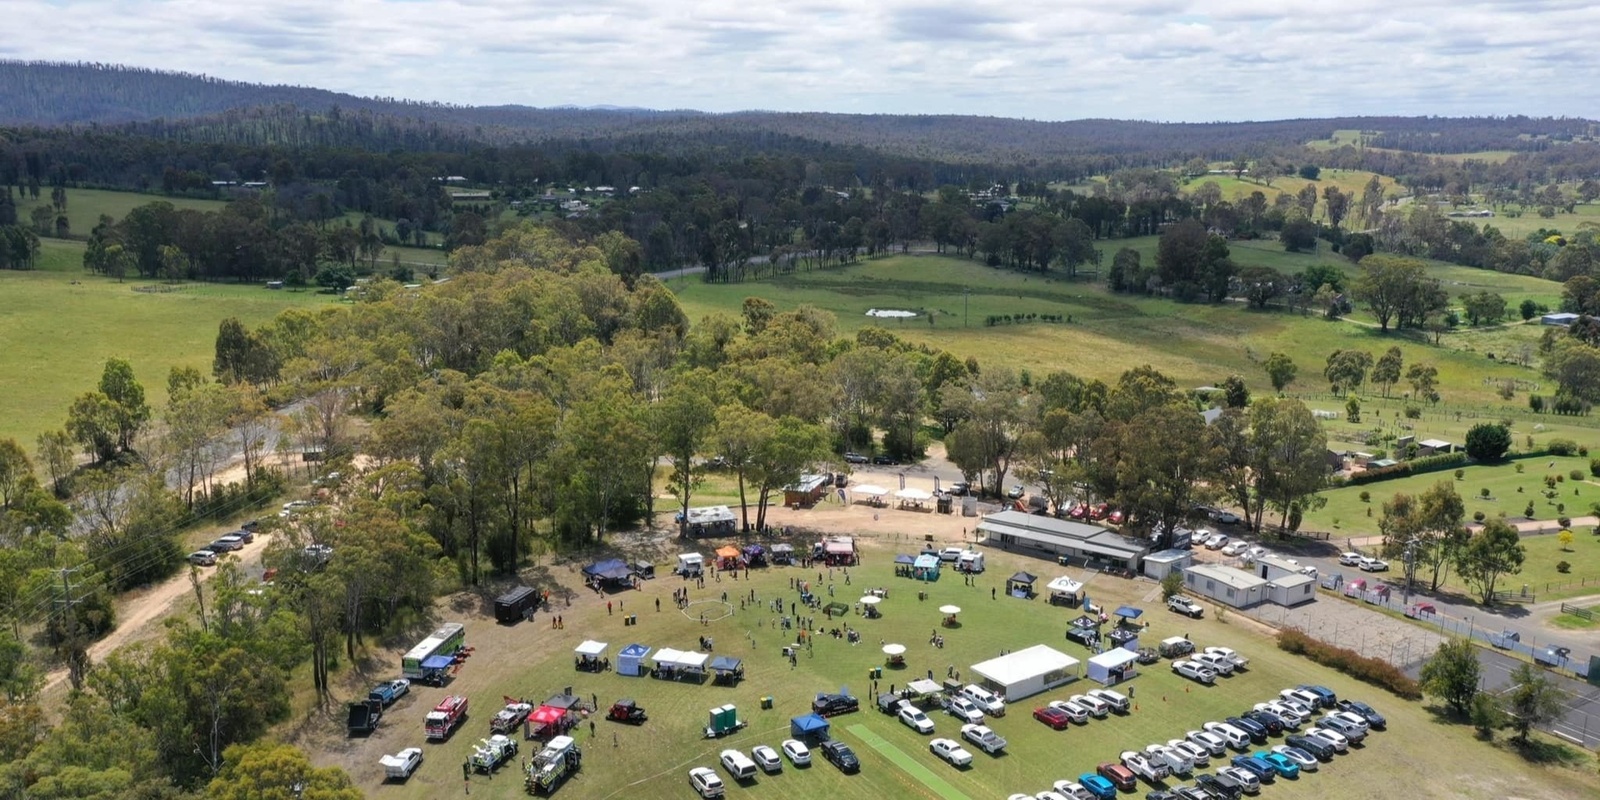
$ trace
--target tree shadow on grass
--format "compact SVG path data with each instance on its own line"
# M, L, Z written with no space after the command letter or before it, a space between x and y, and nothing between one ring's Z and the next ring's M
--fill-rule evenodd
M1550 740L1539 738L1530 738L1528 742L1522 743L1511 740L1506 741L1505 745L1531 763L1546 764L1557 764L1570 767L1578 767L1592 762L1592 756L1589 752L1561 741Z

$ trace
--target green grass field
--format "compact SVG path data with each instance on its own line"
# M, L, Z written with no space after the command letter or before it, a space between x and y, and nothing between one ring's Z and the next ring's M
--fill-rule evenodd
M884 671L881 688L955 668L970 680L972 663L1043 641L1081 660L1089 655L1082 647L1062 641L1062 630L1075 612L1033 601L989 597L988 590L1021 566L1052 577L1057 569L1035 560L991 553L990 570L969 588L953 573L930 585L892 576L887 551L873 550L846 586L841 572L817 582L819 590L832 582L840 600L852 601L868 587L888 587L883 619L818 620L819 625L861 629L859 646L822 635L792 668L778 650L795 637L774 627L765 600L795 598L788 581L817 575L794 567L752 571L751 580L708 582L685 616L672 607L670 592L684 584L670 575L645 584L643 590L602 598L584 592L563 612L565 630L551 631L548 614L509 629L488 622L474 598L452 602L449 618L465 621L474 653L448 690L418 687L390 712L370 739L343 739L340 717L315 715L295 726L320 763L345 764L371 798L435 798L460 792L460 766L504 696L541 699L568 686L585 699L597 696L602 707L621 697L633 697L651 716L640 728L602 721L577 728L585 769L556 796L606 799L619 797L690 798L686 772L692 765L715 766L721 749L780 744L792 716L806 713L815 692L846 690L863 698L862 712L833 718L833 735L851 745L863 764L860 774L847 777L823 760L728 787L728 797L928 798L932 800L1003 797L1012 792L1035 793L1115 759L1121 751L1180 736L1208 720L1234 714L1290 685L1314 681L1375 704L1390 719L1390 729L1316 773L1269 789L1274 798L1371 798L1373 776L1382 776L1386 793L1416 798L1569 797L1592 796L1597 784L1592 772L1526 765L1505 750L1473 741L1469 728L1441 723L1421 704L1405 702L1278 650L1248 621L1181 618L1144 599L1152 585L1102 577L1090 581L1089 594L1100 604L1132 603L1148 609L1148 641L1186 633L1199 644L1231 646L1252 658L1252 670L1203 688L1178 677L1163 664L1152 665L1124 689L1137 705L1133 713L1055 732L1030 718L1031 708L1096 686L1084 680L1014 703L1006 716L989 722L1010 743L1002 757L976 753L972 767L959 771L933 757L924 737L870 707L868 669L882 664L879 641L906 643L908 669ZM747 678L737 688L574 672L571 649L586 638L606 641L615 650L630 642L692 650L699 635L715 637L715 653L743 658ZM420 741L421 716L445 693L465 693L473 701L473 716L449 742L429 745L422 769L404 785L382 784L377 756ZM471 797L524 797L519 769L515 763L494 777L471 777ZM735 703L749 727L721 740L702 738L708 708ZM959 628L940 628L938 605L962 605ZM731 615L703 626L696 621L701 610L720 616L720 592L728 592ZM936 736L958 737L956 720L936 712ZM636 627L605 611L608 598L639 619ZM364 691L363 679L341 674L345 692ZM741 611L736 599L754 590L760 601ZM946 636L943 650L928 645L930 628ZM764 696L774 699L771 711L760 708Z
M82 243L44 240L39 271L0 273L0 386L7 414L0 415L0 437L15 437L31 450L36 435L62 425L72 398L95 387L107 357L128 358L154 406L164 401L166 375L172 366L194 366L209 375L218 322L231 315L254 327L290 306L318 307L333 304L329 295L267 290L258 286L185 284L176 291L142 292L137 288L160 286L156 283L130 280L122 283L81 273Z
M1271 187L1249 178L1239 179L1222 175L1211 175L1191 180L1187 188L1191 191L1207 181L1215 181L1221 189L1223 198L1232 202L1249 196L1252 192L1262 191L1270 205L1280 192L1294 196L1308 183L1317 187L1319 199L1316 209L1317 217L1321 217L1323 209L1321 195L1328 186L1336 186L1344 194L1352 195L1358 202L1374 172L1359 170L1323 169L1316 181L1310 181L1293 174L1275 178ZM1380 181L1389 197L1408 194L1392 177L1380 176Z

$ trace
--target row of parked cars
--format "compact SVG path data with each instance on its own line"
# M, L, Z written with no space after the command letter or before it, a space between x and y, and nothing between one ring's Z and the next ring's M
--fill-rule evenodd
M1051 789L1034 795L1014 794L1008 800L1113 800L1119 791L1135 791L1139 780L1164 787L1171 776L1193 776L1195 785L1163 788L1146 795L1146 800L1237 800L1242 794L1254 794L1280 776L1292 780L1360 743L1370 730L1382 730L1387 723L1381 714L1363 702L1339 699L1329 688L1303 684L1255 706L1238 716L1206 723L1182 737L1122 752L1119 761L1100 764L1094 772L1080 775L1076 781L1057 780ZM1221 762L1212 774L1197 774L1197 770L1210 766L1213 761ZM1270 736L1286 734L1282 743L1268 746Z
M759 773L774 774L782 772L784 757L795 767L809 766L812 761L811 748L797 739L785 739L777 750L763 744L752 747L748 754L738 749L725 749L719 755L719 763L733 781L743 783L754 780ZM692 789L703 798L719 798L725 795L726 784L715 769L699 766L689 769L688 778ZM817 748L825 759L846 773L858 772L861 764L849 746L837 740L829 740L821 743Z
M1188 658L1181 658L1173 661L1171 667L1178 674L1202 684L1209 685L1213 684L1218 676L1231 676L1236 672L1248 669L1249 660L1230 648L1212 646L1202 651L1189 654Z
M254 542L255 534L258 524L254 521L246 523L239 529L216 539L204 548L191 553L187 557L189 562L197 566L215 566L219 555L240 550Z

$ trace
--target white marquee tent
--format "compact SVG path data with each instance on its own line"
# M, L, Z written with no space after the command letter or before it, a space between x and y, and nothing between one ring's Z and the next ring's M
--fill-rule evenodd
M1079 660L1041 644L973 665L971 669L983 678L984 684L998 690L1010 702L1049 690L1077 679Z

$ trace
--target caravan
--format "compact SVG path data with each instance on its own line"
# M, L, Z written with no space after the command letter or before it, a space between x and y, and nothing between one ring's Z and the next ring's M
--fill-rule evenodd
M967 573L980 573L984 571L985 567L985 558L983 553L975 551L965 551L958 556L956 570Z

